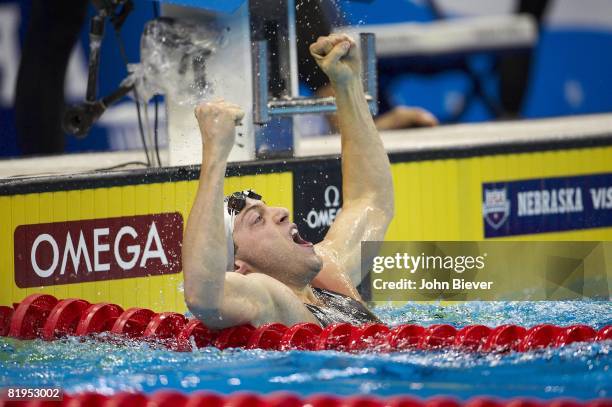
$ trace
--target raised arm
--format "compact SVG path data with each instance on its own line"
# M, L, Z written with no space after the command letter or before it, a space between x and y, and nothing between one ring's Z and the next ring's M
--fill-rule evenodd
M223 211L223 186L227 160L235 139L235 123L243 117L243 113L238 106L223 102L203 103L197 107L195 112L200 128L203 144L203 156L200 176L196 197L187 222L182 251L182 258L186 304L194 315L210 327L221 328L258 320L263 312L269 312L271 300L265 288L256 281L246 281L247 277L236 273L226 273L227 251Z
M321 272L319 278L320 285L325 285L338 289L344 277L348 277L354 286L358 285L362 278L360 271L360 242L370 240L382 240L393 216L394 208L393 186L389 160L368 108L361 80L359 53L353 40L345 35L337 34L327 37L323 37L310 47L311 53L321 68L330 79L336 98L338 124L341 136L342 159L343 204L341 214L336 218L324 240L317 246L320 253L328 258L331 265Z

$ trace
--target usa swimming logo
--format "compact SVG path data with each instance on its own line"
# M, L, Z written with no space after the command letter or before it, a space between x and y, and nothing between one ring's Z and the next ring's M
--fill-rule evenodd
M510 214L511 203L507 196L507 191L505 187L501 189L484 189L483 215L484 219L489 226L494 229L497 230L506 222Z
M612 173L601 173L576 176L542 178L489 183L482 183L482 210L484 233L484 238L598 228L612 228Z

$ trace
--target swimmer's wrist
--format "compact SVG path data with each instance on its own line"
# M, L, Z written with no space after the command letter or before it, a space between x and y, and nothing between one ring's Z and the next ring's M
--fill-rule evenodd
M228 159L231 152L232 147L211 143L208 145L204 144L202 150L202 162L209 160L210 161L219 162L221 161L226 162Z
M218 168L223 168L224 171L229 157L229 152L225 153L217 149L204 149L202 157L202 167L206 167L211 169Z
M348 82L336 85L332 85L334 90L335 98L337 103L340 101L351 101L356 102L361 99L365 100L365 94L363 88L362 82L359 80L350 80Z
M329 80L335 92L348 92L357 90L363 92L362 83L360 79L354 77L347 80L341 81L337 81Z

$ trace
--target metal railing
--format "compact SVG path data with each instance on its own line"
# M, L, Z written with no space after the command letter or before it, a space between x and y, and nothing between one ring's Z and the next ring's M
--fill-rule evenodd
M270 100L268 89L268 60L267 41L255 41L253 53L254 58L253 65L254 91L254 122L258 124L265 124L274 116L288 116L302 114L319 114L332 113L336 111L335 97L310 98L304 97L295 97ZM362 80L370 110L374 116L377 112L377 83L375 37L373 33L361 33L359 37L362 67Z

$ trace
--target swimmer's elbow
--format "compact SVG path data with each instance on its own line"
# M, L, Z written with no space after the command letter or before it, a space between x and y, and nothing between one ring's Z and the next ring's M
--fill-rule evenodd
M225 305L218 307L212 307L197 301L191 301L186 304L192 314L208 328L217 330L244 324L256 320L257 311L257 307L247 306L242 306L238 307L230 300L230 306Z
M218 328L218 321L222 321L222 318L220 310L218 307L211 307L210 304L206 304L199 300L190 298L186 296L185 299L188 310L199 320L208 327L213 328Z
M214 281L204 281L201 279L191 279L185 278L184 288L184 297L187 308L199 319L213 317L219 313L220 305L220 299L218 293L223 289Z
M395 213L394 198L392 193L382 197L376 195L370 198L369 206L374 209L376 214L376 218L386 225L387 225L391 222L393 218Z
M390 223L394 216L395 213L394 198L392 193L391 195L386 197L387 198L381 201L383 202L380 202L379 209L380 210L384 220L388 223Z
M385 218L387 225L390 224L393 219L395 215L395 208L393 202L393 200L391 200L391 203L389 207L384 209Z

